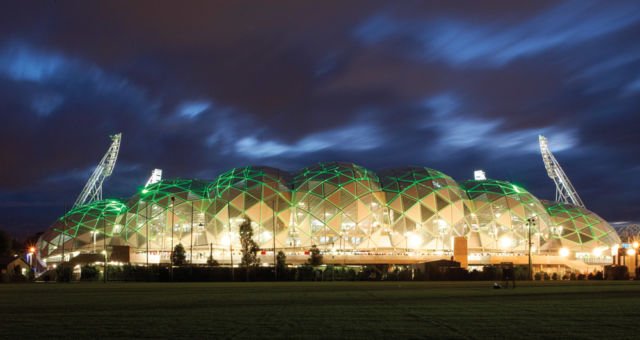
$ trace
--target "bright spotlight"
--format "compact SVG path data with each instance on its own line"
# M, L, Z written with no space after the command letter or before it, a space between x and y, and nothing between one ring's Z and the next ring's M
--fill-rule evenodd
M634 241L632 244L633 248L636 249L640 246L639 242L638 241Z
M504 236L499 239L499 247L502 249L509 249L513 247L514 245L514 240L510 237L508 236Z
M562 257L568 257L570 254L570 250L567 248L561 248L559 251L559 255Z
M634 256L636 254L636 250L632 248L630 248L626 250L626 254L629 256Z
M593 249L593 255L597 257L598 257L602 256L603 250L602 248L598 247Z
M421 237L418 235L414 233L407 233L407 239L408 247L411 248L416 248L420 247L423 241Z
M225 235L221 237L220 242L222 245L226 246L230 246L231 242L231 240L229 236L229 234L225 234Z

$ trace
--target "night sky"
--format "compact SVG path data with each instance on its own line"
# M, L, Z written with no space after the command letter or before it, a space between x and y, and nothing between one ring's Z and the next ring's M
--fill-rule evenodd
M212 179L225 170L244 165L266 165L293 171L320 161L350 161L375 170L412 165L432 167L460 180L471 178L475 169L484 169L490 178L518 182L541 198L553 199L555 186L547 176L538 148L538 133L548 136L553 151L589 208L611 221L640 219L640 9L639 1L471 1L467 2L369 1L165 1L7 1L0 4L0 225L19 237L45 229L71 205L110 143L108 135L122 131L123 140L116 170L104 187L106 197L129 197L144 183L153 168L163 168L165 177Z

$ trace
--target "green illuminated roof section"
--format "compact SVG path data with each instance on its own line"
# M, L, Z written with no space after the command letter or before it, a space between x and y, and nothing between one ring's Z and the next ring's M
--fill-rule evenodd
M385 192L391 229L387 236L395 247L422 248L437 250L450 249L450 244L446 241L453 236L465 236L465 211L469 210L465 201L467 196L455 180L441 172L430 168L404 168L406 169L391 170L382 176L383 191Z
M558 202L542 201L551 219L552 223L553 236L561 239L564 246L567 246L576 250L590 251L590 249L600 246L606 247L610 247L621 242L619 237L615 230L604 220L594 213L586 209L568 204Z
M115 199L107 199L99 201L95 201L88 204L77 207L71 210L57 220L47 233L44 234L40 241L40 251L44 253L51 254L57 249L62 246L63 241L72 244L65 245L66 249L71 250L98 243L102 246L105 231L108 238L122 231L122 224L127 208L123 201Z
M377 247L376 234L382 230L382 213L384 209L384 198L377 175L371 171L355 164L334 162L330 163L320 163L302 170L294 178L294 227L290 232L290 244L317 244L324 247L334 247L339 244L341 248L360 249Z
M527 190L515 184L503 181L493 180L470 180L462 183L462 184L470 198L473 199L479 196L488 194L489 195L513 195L517 196L523 194L531 195Z
M129 245L136 248L148 246L150 250L171 249L171 245L179 244L190 245L193 238L192 229L197 229L198 233L192 243L204 242L205 237L200 235L204 228L206 204L206 193L207 183L203 181L177 178L163 180L140 189L137 194L129 202L130 207L125 230L121 236Z
M483 250L492 251L526 251L528 241L528 219L534 218L535 222L532 227L534 247L539 250L542 243L548 238L550 221L543 206L538 199L521 186L504 181L490 180L471 180L461 183L472 203L472 211L468 216L471 232L469 236L470 243Z
M183 179L169 179L161 181L139 189L138 195L133 200L142 200L156 203L157 204L168 206L171 197L183 200L193 200L205 198L206 196L207 183L199 180Z
M243 167L234 169L220 175L208 188L208 195L212 201L208 211L209 215L215 217L214 225L215 235L223 235L225 242L231 242L239 245L239 239L235 237L240 220L247 217L254 223L254 229L255 239L262 248L272 248L275 234L276 247L285 245L287 236L286 232L291 216L291 193L288 174L280 170L267 167ZM232 223L230 232L228 228L230 219L236 222Z

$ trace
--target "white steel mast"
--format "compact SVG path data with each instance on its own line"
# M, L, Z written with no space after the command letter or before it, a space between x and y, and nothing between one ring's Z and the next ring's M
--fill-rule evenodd
M147 187L152 184L159 182L162 180L162 170L160 169L154 169L151 174L145 185L145 187Z
M544 136L540 135L539 138L540 148L545 167L548 175L554 182L556 186L556 201L576 205L574 206L585 207L583 202L574 188L569 179L562 169L559 163L555 158L549 148L547 140Z
M115 134L117 135L110 136L112 143L100 162L91 175L81 193L76 200L73 207L77 207L91 202L93 201L102 199L102 185L106 178L112 174L118 155L121 139L121 133Z

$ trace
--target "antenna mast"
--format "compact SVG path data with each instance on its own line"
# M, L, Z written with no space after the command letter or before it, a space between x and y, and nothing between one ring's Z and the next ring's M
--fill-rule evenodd
M554 182L556 186L556 201L576 205L574 206L585 207L583 202L574 188L569 179L562 169L559 163L555 158L549 148L547 140L544 136L539 135L540 148L545 167L548 175Z
M102 199L102 185L106 178L107 178L112 174L118 155L121 139L121 133L110 136L112 143L100 162L91 175L81 193L76 200L73 207L84 205L93 201Z

